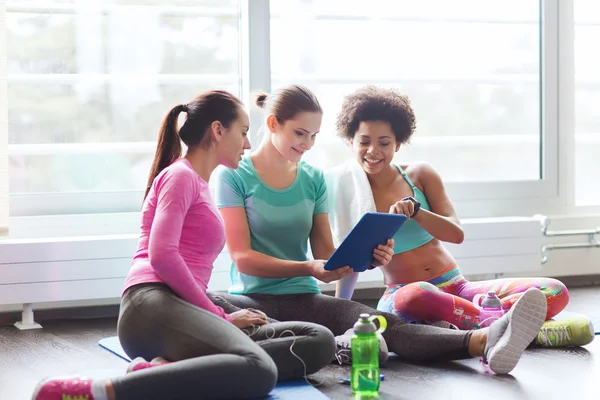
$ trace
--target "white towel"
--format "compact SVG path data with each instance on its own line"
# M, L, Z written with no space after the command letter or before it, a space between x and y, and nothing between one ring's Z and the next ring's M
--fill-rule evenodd
M375 212L376 208L371 188L366 174L359 164L355 160L350 160L344 164L324 171L327 189L329 212L329 219L333 236L334 246L337 248L364 214L368 212Z

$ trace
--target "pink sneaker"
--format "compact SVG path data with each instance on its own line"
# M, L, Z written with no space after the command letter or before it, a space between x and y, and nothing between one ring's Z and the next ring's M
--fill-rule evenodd
M163 358L159 357L155 358L149 362L145 360L145 359L141 357L137 357L130 363L125 373L129 373L144 369L161 365L169 363Z
M34 392L32 400L63 400L67 399L72 400L93 400L94 398L92 394L91 387L92 380L84 377L65 377L63 378L53 378L47 379L39 383Z

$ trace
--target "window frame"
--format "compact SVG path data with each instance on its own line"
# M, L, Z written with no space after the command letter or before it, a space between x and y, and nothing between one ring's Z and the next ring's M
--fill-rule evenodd
M574 64L574 0L540 0L540 39L541 130L540 161L541 179L532 181L466 182L451 182L446 185L449 194L462 218L494 217L510 215L559 214L580 214L600 211L600 206L575 207L574 99L575 93ZM242 98L247 104L251 104L251 93L256 90L270 91L272 82L270 63L270 0L241 0L240 41L240 69ZM9 196L11 204L10 215L14 217L45 215L111 213L139 211L144 191L131 190L99 193L69 193L13 194ZM254 107L249 107L251 126L250 138L254 149L258 144L264 116ZM152 144L143 144L146 151L152 151ZM9 154L16 149L15 145L9 145ZM52 145L47 145L47 151L53 151ZM15 6L9 5L7 10L12 10Z

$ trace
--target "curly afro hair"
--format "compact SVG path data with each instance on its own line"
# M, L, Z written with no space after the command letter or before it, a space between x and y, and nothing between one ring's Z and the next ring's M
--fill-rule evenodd
M336 127L338 135L347 140L352 140L361 122L366 121L384 121L389 122L398 143L407 143L413 134L416 127L415 115L408 97L393 89L387 89L371 85L359 89L353 93L345 97L341 110L337 116Z

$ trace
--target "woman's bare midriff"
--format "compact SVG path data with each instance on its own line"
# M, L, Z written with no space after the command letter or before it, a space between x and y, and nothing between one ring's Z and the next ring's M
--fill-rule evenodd
M420 281L426 281L439 275L445 270L456 263L453 257L437 239L433 240L422 246L414 249L407 252L396 254L388 265L382 268L384 275L384 282L386 285L393 284L405 284Z

